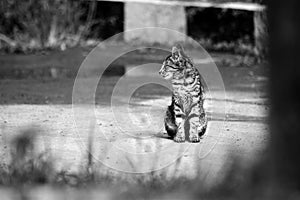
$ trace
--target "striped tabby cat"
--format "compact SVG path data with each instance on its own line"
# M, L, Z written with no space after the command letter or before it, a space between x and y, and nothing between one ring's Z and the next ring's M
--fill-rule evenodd
M172 86L173 87L172 102L166 111L165 122L165 128L169 136L173 138L175 142L184 142L185 140L185 124L188 125L186 129L189 130L189 142L199 142L201 136L205 133L207 125L207 118L203 107L204 95L203 86L201 82L201 77L198 71L195 67L191 59L187 56L185 54L181 46L177 46L172 48L172 54L165 59L159 73L165 80L171 80Z

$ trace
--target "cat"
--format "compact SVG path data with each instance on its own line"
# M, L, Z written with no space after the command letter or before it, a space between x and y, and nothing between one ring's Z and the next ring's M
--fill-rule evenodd
M165 59L159 72L159 75L165 79L171 81L173 90L172 95L172 101L170 106L168 106L165 117L165 128L169 136L173 138L175 142L185 142L185 124L189 123L189 142L200 142L200 137L205 133L207 126L207 117L203 106L204 100L204 90L202 82L201 83L202 78L199 72L194 65L191 59L185 54L183 48L179 45L172 48L172 53Z

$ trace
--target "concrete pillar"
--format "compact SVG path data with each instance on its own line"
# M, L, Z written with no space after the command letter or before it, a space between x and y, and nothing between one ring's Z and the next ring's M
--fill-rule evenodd
M141 3L125 3L125 31L138 28L151 27L158 27L171 29L186 34L187 27L185 10L183 6L160 5ZM126 42L156 43L163 44L173 44L183 40L175 34L170 33L167 31L158 31L155 29L142 29L142 30L125 33L124 38Z

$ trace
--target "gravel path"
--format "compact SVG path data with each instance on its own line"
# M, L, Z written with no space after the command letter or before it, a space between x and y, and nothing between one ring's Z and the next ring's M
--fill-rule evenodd
M231 164L235 157L239 158L241 162L247 165L261 155L267 142L268 136L267 116L269 107L265 90L267 81L265 73L261 66L239 68L233 67L219 67L226 88L226 97L217 89L212 89L209 93L205 106L210 119L207 132L199 144L184 143L178 144L167 138L163 129L163 118L166 106L170 103L170 92L164 88L157 85L141 87L134 95L128 106L126 98L120 95L114 110L110 105L110 98L114 85L118 79L114 77L104 78L96 92L96 108L78 103L75 107L75 118L72 103L72 92L74 79L70 78L45 80L27 79L18 80L10 79L0 80L0 120L1 158L4 163L8 163L10 158L9 142L25 127L38 126L44 130L38 136L37 145L39 149L50 149L53 156L56 160L56 168L75 172L80 170L87 164L87 151L88 137L92 137L94 163L97 169L102 172L106 169L115 172L144 173L154 170L163 171L169 176L182 175L189 177L193 177L200 174L209 183L213 183L224 174L225 167ZM128 77L130 84L143 78L143 73L135 77ZM226 103L226 113L221 112ZM82 78L82 81L89 81L89 78ZM88 100L83 98L83 102Z

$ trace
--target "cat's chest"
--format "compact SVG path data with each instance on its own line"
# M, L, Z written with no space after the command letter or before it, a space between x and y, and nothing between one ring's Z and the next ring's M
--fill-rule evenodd
M190 109L194 101L193 98L192 94L190 92L183 90L178 90L173 93L173 98L176 104L180 106L184 112L188 112Z
M182 83L182 84L177 85L174 87L173 85L173 95L177 96L180 99L185 99L189 97L193 98L192 97L197 93L199 86L198 84L186 84Z

